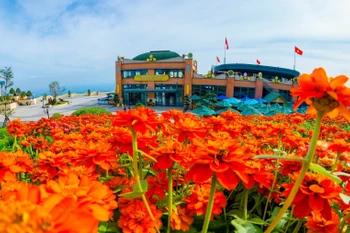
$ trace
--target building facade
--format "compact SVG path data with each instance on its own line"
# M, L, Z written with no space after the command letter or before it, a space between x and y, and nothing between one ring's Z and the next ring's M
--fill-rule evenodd
M123 57L118 57L115 70L116 92L124 104L133 105L137 103L141 103L145 104L150 101L159 106L182 106L183 102L183 97L186 95L190 96L194 94L202 96L208 93L215 93L219 96L233 97L240 98L246 97L253 98L261 98L271 92L279 92L286 100L291 101L289 90L296 85L295 81L299 74L297 71L283 68L248 64L225 64L214 67L208 74L197 74L197 62L193 59L193 55L190 53L181 56L175 52L167 50L161 51L152 51L141 54L132 59L127 59Z

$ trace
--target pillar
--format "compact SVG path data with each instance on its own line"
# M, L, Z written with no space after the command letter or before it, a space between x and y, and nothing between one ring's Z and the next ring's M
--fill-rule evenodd
M235 82L234 78L231 78L227 77L226 82L226 97L230 98L233 97L234 97L234 80Z
M255 92L255 98L262 98L263 92L263 80L261 79L256 79Z

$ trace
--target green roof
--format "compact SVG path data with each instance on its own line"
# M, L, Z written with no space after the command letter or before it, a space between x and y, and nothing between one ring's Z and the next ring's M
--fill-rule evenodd
M140 60L144 61L152 54L154 58L156 58L158 60L164 60L172 58L181 57L178 53L168 50L160 50L156 51L152 51L141 54L133 58L132 60Z
M271 103L272 102L278 98L279 98L279 97L283 99L286 104L287 102L281 95L281 94L274 92L272 92L270 93L264 97L263 98L267 103Z

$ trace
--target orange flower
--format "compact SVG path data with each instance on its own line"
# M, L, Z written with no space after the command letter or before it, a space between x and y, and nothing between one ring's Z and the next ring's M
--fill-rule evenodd
M186 138L191 140L192 139L196 137L200 137L203 138L206 134L207 129L206 128L198 119L192 119L188 117L184 118L179 119L179 121L175 122L174 130L178 133L178 141L182 143L183 142L184 142Z
M157 209L155 205L150 204L150 208L152 213L155 218L155 221L152 221L142 200L139 199L135 199L130 201L128 205L123 205L120 209L121 215L118 221L118 226L121 227L124 233L135 233L133 232L142 233L156 233L156 227L158 230L162 226L162 222L160 220L162 213L161 211Z
M194 219L186 214L186 209L178 205L177 208L177 210L173 209L173 211L171 221L171 226L172 230L180 230L184 232L189 231L191 225Z
M350 104L350 88L347 88L345 85L349 78L344 75L337 76L336 78L328 78L327 74L323 68L319 68L314 70L311 74L303 74L299 76L298 81L300 88L291 88L291 96L298 96L298 101L294 105L294 109L298 107L301 103L305 102L310 105L311 105L308 110L308 113L314 114L318 111L322 111L330 116L330 117L334 117L338 115L338 112L341 112L346 118L350 119L350 113L347 108Z
M150 155L154 157L157 161L153 167L154 170L165 170L169 168L173 165L173 159L178 150L181 149L181 144L175 140L166 140L163 145L159 145L155 148L152 148L151 152L150 150Z
M319 212L314 211L311 213L312 215L305 224L304 226L308 227L309 228L307 232L308 233L338 233L341 231L338 227L340 223L339 221L339 217L332 209L331 215L331 219L327 220L324 218L322 216Z
M117 111L116 113L116 117L113 122L113 126L132 127L134 130L143 134L148 130L152 131L156 131L159 123L157 119L157 115L155 111L148 108L140 107L136 108L125 112L123 111Z
M330 202L330 200L337 197L342 190L340 186L336 184L332 181L321 175L316 174L306 173L305 177L293 201L294 206L295 204L294 212L294 216L298 218L302 218L307 216L313 211L319 211L325 220L330 220L332 217ZM286 190L281 195L288 197L294 184L281 184ZM289 176L293 179L291 180L296 180L299 174L295 173Z
M191 216L195 214L199 216L205 214L208 205L210 194L210 186L209 184L206 184L202 185L196 185L192 190L192 194L187 198L185 198L186 206L189 215ZM226 200L225 196L222 192L218 192L216 191L214 195L214 200L212 212L211 219L213 219L215 214L219 215L222 211L222 208L225 208L227 203Z

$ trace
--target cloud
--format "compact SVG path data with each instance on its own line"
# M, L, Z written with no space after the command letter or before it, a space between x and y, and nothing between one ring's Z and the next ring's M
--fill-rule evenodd
M0 42L0 65L5 66L12 66L15 73L16 82L35 87L46 86L52 81L59 80L64 86L85 83L110 83L114 86L114 63L118 55L131 58L149 50L169 49L182 54L192 52L199 65L199 72L206 73L218 56L223 60L225 35L229 39L230 48L227 52L227 62L239 62L254 63L257 58L264 64L289 68L293 67L294 45L300 47L304 52L304 56L298 56L296 67L302 72L311 72L314 67L324 66L331 75L350 74L350 56L350 32L347 28L350 17L347 11L350 3L345 0L335 2L323 0L315 1L285 1L271 0L262 2L253 0L243 1L208 0L196 1L187 1L183 0L173 1L160 0L148 1L132 0L76 1L72 0L18 1L11 5L0 0ZM34 76L39 76L40 83L33 84L27 80Z

